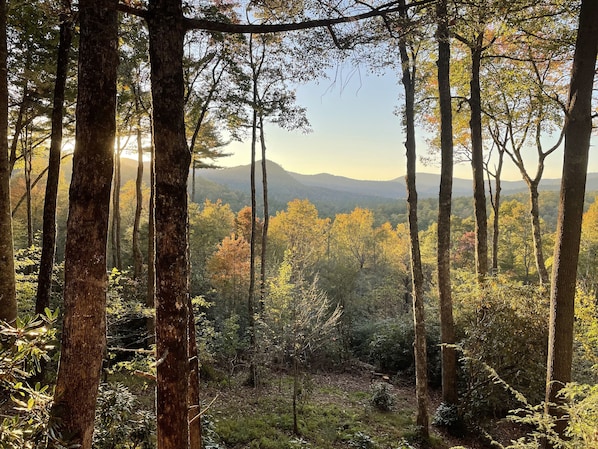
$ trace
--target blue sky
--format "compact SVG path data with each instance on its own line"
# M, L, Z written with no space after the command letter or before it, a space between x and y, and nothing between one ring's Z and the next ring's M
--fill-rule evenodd
M330 78L297 87L297 99L299 104L307 109L307 115L312 127L312 132L308 134L286 131L271 125L266 128L267 158L283 166L285 170L305 174L327 173L356 179L377 180L388 180L405 175L404 138L400 117L395 115L395 109L402 107L402 88L394 75L377 76L345 66L330 74ZM250 140L240 143L236 142L229 145L225 150L234 154L218 162L222 165L231 166L250 164ZM562 151L558 151L547 159L544 178L559 178L561 173ZM471 168L467 162L454 166L455 177L471 179ZM515 180L522 179L510 161L506 161L502 179ZM418 129L418 154L424 154L426 150L425 135ZM438 166L418 164L418 172L438 173ZM598 171L598 157L592 157L593 147L590 154L590 171ZM530 173L535 174L536 159L530 159Z

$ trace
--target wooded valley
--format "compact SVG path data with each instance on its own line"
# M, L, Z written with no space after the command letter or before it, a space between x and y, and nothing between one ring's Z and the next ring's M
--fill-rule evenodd
M399 0L383 3L309 1L249 2L158 0L39 0L28 2L0 0L0 343L0 448L167 449L236 448L598 448L598 206L587 159L596 111L594 80L598 41L597 1ZM267 122L289 130L308 129L307 112L296 102L295 88L342 61L363 65L374 72L395 71L402 87L397 125L405 129L406 181L383 183L396 194L364 181L356 188L288 173L267 159ZM227 170L217 168L230 140L248 140L251 166ZM563 150L561 190L541 188L545 168ZM418 157L441 166L436 187L431 188L415 170ZM472 191L463 196L461 180L453 178L453 165L466 161L472 165ZM501 177L508 163L521 172L523 191L510 191ZM434 135L426 149L415 146L418 128Z

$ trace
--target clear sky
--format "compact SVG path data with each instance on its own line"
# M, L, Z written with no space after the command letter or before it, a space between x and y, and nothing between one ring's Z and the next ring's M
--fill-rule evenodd
M400 117L394 114L402 105L402 87L394 75L378 76L346 66L330 73L331 78L322 80L297 87L297 103L307 109L307 115L313 130L308 135L297 131L290 132L273 126L266 127L267 158L281 165L285 170L305 174L327 173L356 179L377 180L389 180L405 175L404 136ZM235 154L217 162L225 167L250 164L250 140L240 143L232 143L224 151ZM562 151L558 151L547 159L544 178L559 178L561 174ZM471 179L471 167L467 162L455 166L454 173L455 177ZM515 180L522 179L510 161L506 161L502 179ZM420 155L426 154L427 148L422 131L418 130L417 150ZM438 166L418 163L418 172L438 173ZM592 157L593 147L590 154L590 171L598 171L598 157ZM531 159L530 164L530 174L535 174L536 159Z

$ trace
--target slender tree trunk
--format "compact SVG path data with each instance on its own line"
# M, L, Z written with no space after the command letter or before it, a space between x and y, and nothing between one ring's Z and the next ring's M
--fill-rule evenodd
M416 178L416 167L415 118L415 61L409 55L405 38L400 38L399 47L402 69L402 81L405 92L406 153L407 163L406 183L407 187L408 216L410 240L413 302L413 310L415 334L414 350L415 354L417 412L416 420L419 435L425 440L429 439L428 395L427 386L427 363L424 304L424 281L421 260L418 231ZM399 4L405 7L405 0L400 0ZM406 13L402 9L402 15L405 19Z
M542 245L542 238L540 221L539 202L538 182L530 182L528 184L530 197L530 211L532 230L536 266L538 273L540 285L544 286L549 285L549 275L545 264Z
M26 130L27 137L25 138L23 147L22 147L24 167L24 173L26 193L26 205L27 227L27 243L30 248L33 244L33 226L32 209L31 186L32 158L31 137L29 134L29 130Z
M592 128L592 93L598 49L598 2L591 0L582 0L570 88L566 124L563 168L552 278L547 373L546 402L560 404L564 400L557 395L562 387L571 380L573 345L574 303L584 201L590 140ZM567 418L559 407L552 407L548 405L546 410L559 419L555 430L562 436L567 424Z
M112 194L112 227L111 231L112 237L112 252L113 266L120 270L122 269L120 230L120 199L121 177L121 153L122 149L120 145L120 135L117 138L117 147L114 168L114 180Z
M480 280L488 273L487 222L484 171L484 165L482 131L482 119L480 76L481 57L483 49L482 44L483 32L477 38L475 46L471 48L472 64L470 86L470 107L471 111L470 124L472 147L472 158L471 163L472 167L475 217L476 241L476 272Z
M0 0L0 319L12 324L16 320L17 314L13 241L10 190L10 176L11 172L8 155L8 100L7 59L8 55L6 27L7 15L7 7L6 0Z
M60 171L61 153L63 130L63 116L66 81L68 73L69 55L72 41L73 25L71 18L71 0L63 0L60 16L60 25L58 50L52 114L52 126L46 187L44 201L42 239L42 249L38 279L35 312L39 314L49 307L52 285L52 277L56 245L56 209Z
M500 207L502 186L501 185L501 176L504 158L504 151L500 151L498 163L495 175L495 186L494 195L490 191L491 203L493 210L493 220L492 227L493 225L492 244L492 273L497 275L499 266L498 263L498 252L500 229L499 230L500 216Z
M156 256L155 247L156 240L155 233L155 151L153 126L151 132L150 161L149 167L150 169L150 193L148 209L148 226L147 285L146 307L154 311L147 319L146 325L148 333L148 345L155 344L155 305L156 283L155 256Z
M186 140L184 114L183 43L185 33L181 0L150 0L148 14L155 151L155 170L156 282L156 335L157 383L156 401L157 413L157 449L185 449L189 444L188 399L189 366L188 357L188 304L189 298L188 239L187 226L188 220L187 185L191 159Z
M65 257L64 315L61 354L51 415L51 424L58 427L62 433L83 449L91 449L97 391L106 341L105 309L107 288L106 253L115 132L116 86L118 56L117 21L117 0L79 0L80 31L79 60L79 81L77 109L76 138L70 194Z
M143 256L140 244L140 226L143 201L143 194L142 190L144 166L143 163L143 153L142 136L140 110L137 98L135 102L138 119L136 132L138 159L136 181L136 203L132 236L133 268L133 275L135 279L140 279L143 267Z
M263 311L264 304L266 293L266 267L267 245L267 237L269 225L268 187L267 174L267 170L266 147L264 131L264 124L262 115L260 114L259 120L261 148L262 152L262 176L263 198L263 223L261 239L261 253L260 276L260 300L259 307L260 311Z
M189 315L188 318L188 346L189 352L188 356L189 364L188 416L189 428L189 449L201 449L202 445L201 406L200 408L200 387L199 385L200 379L198 350L197 346L195 320L191 298L189 295L188 304Z
M29 123L29 121L24 120L25 113L29 106L29 88L26 80L23 90L22 99L14 126L13 138L11 142L9 162L10 166L9 173L12 173L17 160L17 152L19 137L22 131ZM25 65L25 71L28 71L31 63L30 53L27 53Z
M443 402L452 405L456 405L458 400L457 387L457 359L455 349L449 345L455 345L455 336L452 299L450 256L452 182L453 184L453 143L452 110L450 86L450 41L448 24L446 0L442 0L437 3L438 26L437 34L439 55L437 60L441 127L441 170L438 217L438 251L437 255L438 269L438 287L440 306L440 313L442 353L442 394Z

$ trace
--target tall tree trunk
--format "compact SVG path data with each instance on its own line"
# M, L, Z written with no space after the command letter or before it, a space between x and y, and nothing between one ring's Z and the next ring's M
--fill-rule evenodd
M202 431L201 418L200 395L200 369L196 336L195 317L193 311L193 306L191 296L188 297L188 308L189 312L188 319L188 346L189 354L188 353L189 366L188 406L189 438L189 449L201 449L202 445Z
M114 167L114 180L112 192L112 225L111 229L112 243L112 252L113 266L120 270L122 269L120 230L120 199L121 177L121 153L122 149L120 143L120 136L118 136L115 162Z
M415 330L414 350L415 354L416 384L417 415L416 418L417 430L423 440L429 440L428 394L427 387L427 363L424 300L424 281L421 260L418 231L416 178L415 109L415 62L413 57L408 54L407 42L403 36L399 42L399 48L402 70L402 82L405 92L405 109L406 139L405 143L407 163L406 183L407 187L408 216L410 240L414 326ZM402 17L406 19L406 11L402 9ZM406 1L400 0L399 4L404 7Z
M143 199L142 189L144 168L143 161L143 149L142 140L141 119L139 115L138 115L138 119L136 132L138 157L136 181L136 203L132 236L133 268L133 275L135 279L140 279L142 273L143 263L143 257L140 244L140 227ZM136 98L135 102L137 114L141 112Z
M260 276L260 300L259 307L260 311L263 311L264 304L266 293L266 266L267 244L267 237L269 225L268 185L267 173L266 145L265 140L263 116L260 114L259 120L262 161L262 176L263 198L263 222L261 240L261 253Z
M441 128L441 169L438 216L438 251L437 255L438 269L438 287L440 306L440 313L442 353L442 400L447 404L456 405L458 400L457 387L457 359L455 349L449 345L455 345L455 336L452 299L450 257L452 182L453 184L453 143L452 110L450 86L450 42L446 0L440 0L437 5L438 27L437 33L438 45L438 78Z
M540 221L539 202L538 181L533 181L528 183L530 198L530 211L532 230L536 266L538 273L540 286L541 284L545 286L549 284L549 275L545 264L542 245L542 237Z
M70 48L72 43L73 25L71 17L71 0L62 0L60 19L59 40L52 112L52 125L47 178L44 201L42 237L42 250L38 278L35 312L39 314L49 307L52 285L52 277L56 245L56 209L60 171L61 153L63 130L63 114Z
M487 223L484 171L483 142L482 137L482 119L480 76L481 58L483 50L483 33L479 34L476 40L475 46L471 48L472 64L470 86L470 124L472 147L472 157L471 161L473 177L473 183L476 237L476 272L480 280L488 273Z
M13 242L10 190L10 177L11 171L8 156L8 100L7 59L8 55L6 27L7 15L7 7L6 0L0 0L0 319L12 324L16 320L17 312Z
M64 317L60 361L50 421L61 429L61 433L83 449L91 449L97 391L106 341L106 327L105 312L107 285L106 266L106 252L115 131L116 85L118 56L117 21L117 0L79 0L80 29L78 98L77 107L76 138L71 185L65 256Z
M32 247L34 238L33 233L32 201L31 194L31 188L32 179L31 181L32 163L32 150L30 130L28 127L25 132L26 136L23 143L22 150L24 166L24 174L26 194L26 205L27 227L27 241L28 247Z
M498 252L500 229L499 230L500 216L501 190L502 192L501 179L502 170L504 159L504 151L499 151L499 157L495 175L494 174L495 182L494 194L490 189L490 199L493 210L493 220L492 224L493 228L492 241L492 274L498 274ZM489 178L489 184L491 182Z
M148 334L148 345L155 344L155 301L156 287L155 246L156 242L155 231L155 158L154 133L152 126L151 131L150 160L150 193L148 209L148 237L147 260L147 286L146 307L154 311L147 319L146 325Z
M564 400L557 395L565 383L571 381L573 342L574 304L578 261L589 149L592 126L592 94L598 48L598 2L591 0L582 0L567 110L563 167L552 279L547 374L546 402L559 404ZM567 423L567 418L559 407L549 407L548 412L559 419L555 430L563 436Z
M184 115L183 44L185 33L181 0L149 0L148 19L155 149L155 171L156 281L156 331L157 385L156 399L157 415L157 449L184 449L189 445L188 400L189 365L188 358L188 299L189 295L188 242L187 224L188 220L187 185L191 160L186 141Z

